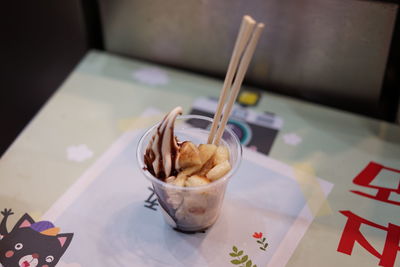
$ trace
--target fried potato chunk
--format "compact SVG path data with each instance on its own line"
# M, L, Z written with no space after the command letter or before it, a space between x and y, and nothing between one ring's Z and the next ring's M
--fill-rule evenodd
M229 160L229 152L227 147L225 146L218 146L218 147L213 157L214 160L213 161L214 165L217 165L225 161Z
M179 157L178 160L179 168L187 168L192 166L201 165L202 163L200 156L200 152L198 148L192 142L188 142L188 141L183 143L180 149Z
M185 186L190 187L205 185L210 183L210 180L205 177L197 175L193 175L188 178L187 179L185 182Z
M217 146L212 144L200 144L198 149L199 149L201 161L201 164L204 164L213 156L217 149Z
M214 166L206 175L206 177L212 181L214 181L222 177L230 171L231 167L231 166L228 160L225 160L225 161Z

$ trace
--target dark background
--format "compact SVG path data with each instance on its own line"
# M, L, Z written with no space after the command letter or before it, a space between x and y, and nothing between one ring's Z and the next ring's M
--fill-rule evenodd
M44 1L7 1L2 3L0 14L0 28L1 36L0 49L1 53L0 74L1 87L0 94L0 155L3 153L64 80L90 48L102 48L100 25L98 18L93 15L98 13L95 1L64 0L58 1L42 0Z
M41 1L11 1L3 2L0 11L0 30L1 34L0 49L0 79L1 83L0 96L0 156L4 152L23 129L65 79L89 49L103 49L103 43L101 21L99 15L99 7L97 1L89 0L68 0L52 1L45 0ZM399 15L397 20L380 100L380 109L378 113L370 114L362 114L392 122L395 122L399 96L399 71L400 37Z

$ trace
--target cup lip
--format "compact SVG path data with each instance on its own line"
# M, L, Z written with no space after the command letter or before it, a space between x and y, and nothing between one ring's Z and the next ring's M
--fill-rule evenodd
M142 135L138 142L136 154L138 166L143 172L147 179L148 179L152 182L170 189L190 191L204 190L209 188L214 187L226 181L235 174L239 167L241 163L243 150L240 142L238 138L234 132L229 128L225 127L224 131L228 131L230 135L232 135L238 147L237 154L237 161L235 165L229 172L219 179L208 184L194 187L183 187L167 183L153 176L147 169L145 171L144 155L142 155L140 149L143 145L145 138L161 123L159 122L146 130ZM177 116L177 120L192 119L200 119L208 121L211 123L214 121L210 118L205 116L199 115L190 114L186 115Z

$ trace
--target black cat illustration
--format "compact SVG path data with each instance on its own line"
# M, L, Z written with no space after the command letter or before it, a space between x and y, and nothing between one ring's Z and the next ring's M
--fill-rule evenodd
M0 212L4 217L3 218L0 224L0 266L9 267L50 267L55 266L70 244L73 234L69 233L58 234L60 229L54 226L51 222L45 221L35 222L28 214L24 214L18 221L13 228L11 232L8 232L6 226L7 218L13 214L10 208Z

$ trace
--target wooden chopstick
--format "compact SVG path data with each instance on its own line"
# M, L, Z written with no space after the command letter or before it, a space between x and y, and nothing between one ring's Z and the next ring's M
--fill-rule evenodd
M219 145L221 139L233 106L238 94L245 75L247 71L248 67L253 55L260 36L262 31L264 27L264 23L258 23L252 35L248 45L245 51L241 61L233 83L231 93L229 97L228 102L224 110L222 119L219 125L214 142L215 145Z
M256 23L250 16L247 15L243 17L238 36L236 40L233 52L229 64L228 69L220 95L219 100L216 111L211 128L207 143L209 144L213 143L214 138L221 116L223 108L225 104L228 93L232 85L232 81L235 75L239 61L246 46Z

